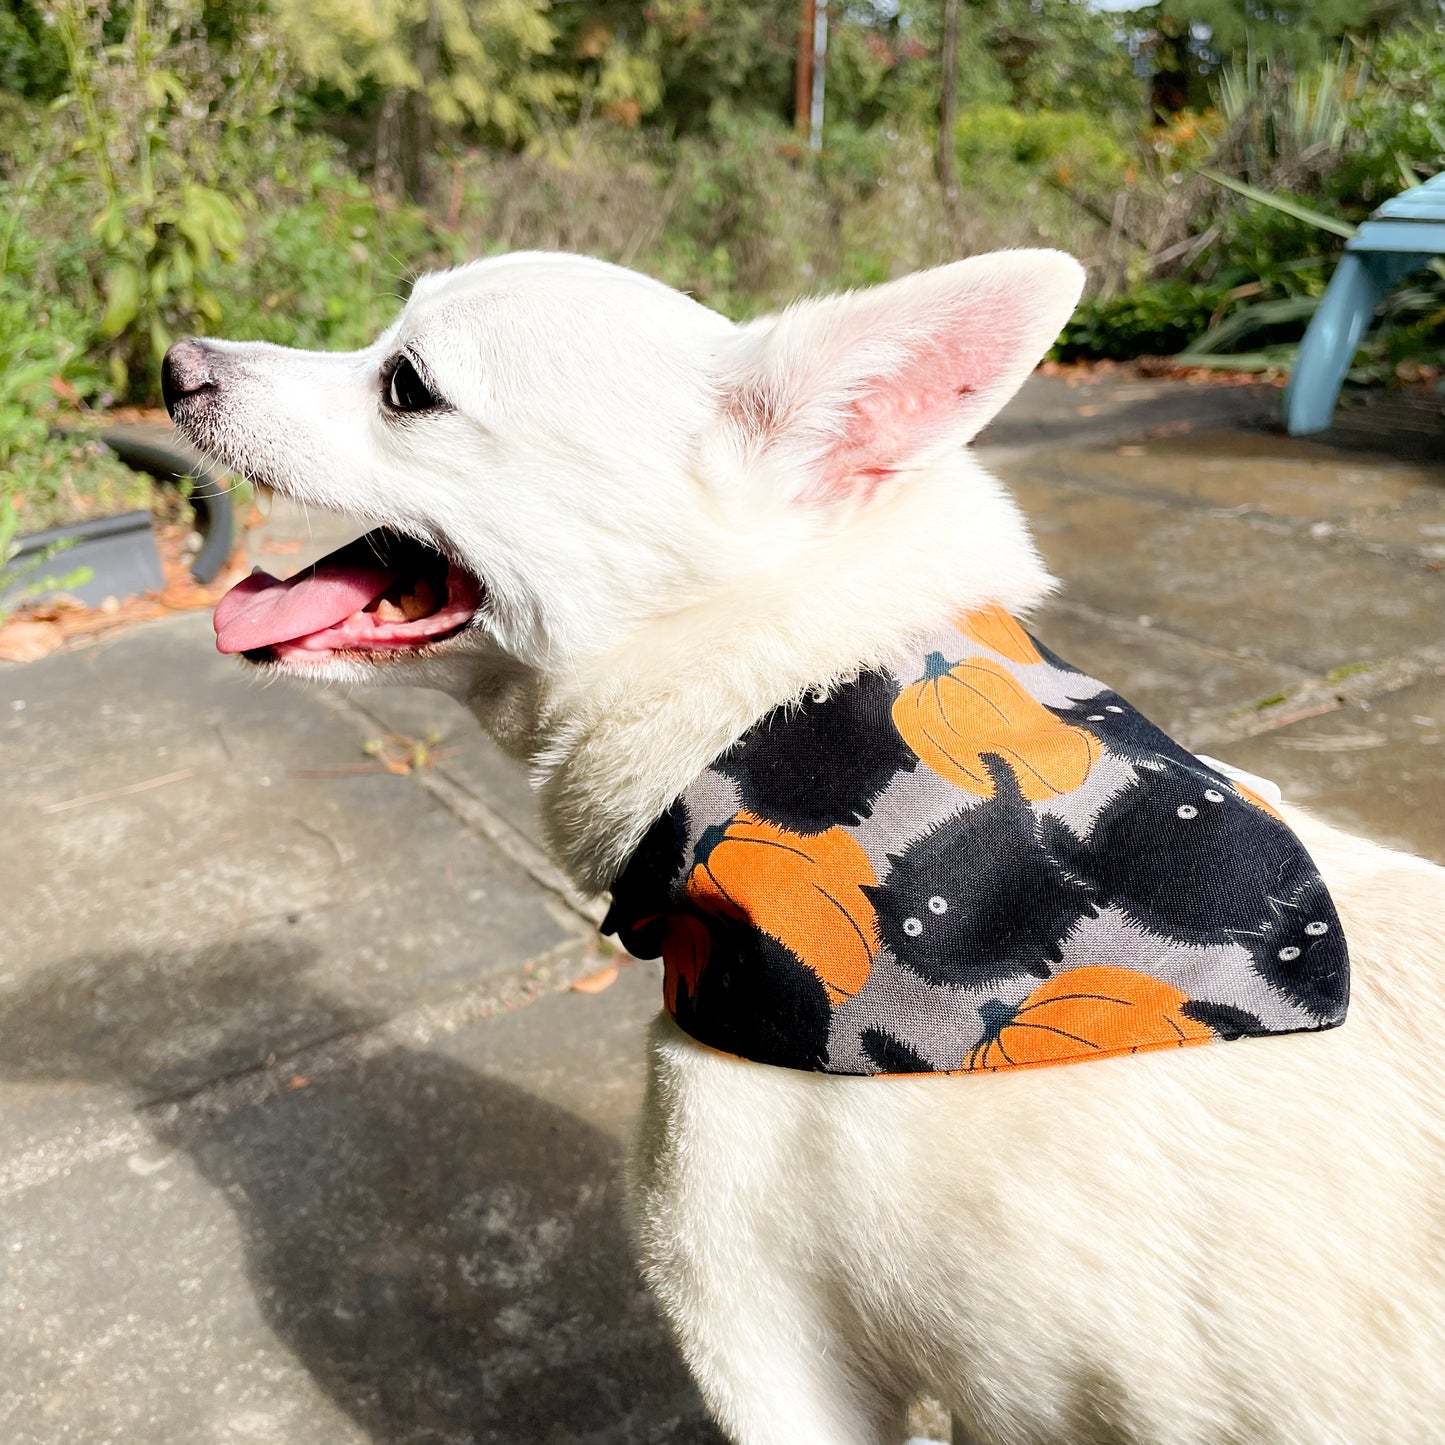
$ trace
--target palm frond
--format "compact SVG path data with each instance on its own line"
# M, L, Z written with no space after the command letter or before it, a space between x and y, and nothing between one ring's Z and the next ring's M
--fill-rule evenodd
M1355 235L1356 227L1351 223L1315 210L1290 197L1269 192L1210 168L1202 168L1198 173L1210 180L1260 204L1266 205L1321 229L1346 238Z
M1192 362L1223 353L1236 341L1263 328L1308 321L1318 305L1318 297L1291 297L1278 300L1259 302L1236 312L1212 328L1179 354L1181 360Z

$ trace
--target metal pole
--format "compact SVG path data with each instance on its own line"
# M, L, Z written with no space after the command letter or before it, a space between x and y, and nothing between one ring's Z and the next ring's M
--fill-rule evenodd
M809 133L811 100L813 89L813 51L815 24L815 0L801 0L797 52L795 92L795 126L800 135Z
M815 152L821 151L825 93L825 67L828 31L828 0L816 0L816 8L813 38L813 62L811 96L810 133L810 147Z
M941 90L936 167L942 195L944 214L950 229L956 232L958 217L958 195L955 152L955 123L958 77L959 25L959 0L945 0L943 48L941 62Z

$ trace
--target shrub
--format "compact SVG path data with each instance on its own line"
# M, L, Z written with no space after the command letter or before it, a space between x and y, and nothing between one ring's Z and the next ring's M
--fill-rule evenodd
M400 289L417 271L462 260L458 243L415 206L379 196L339 167L332 142L295 140L291 154L279 157L271 174L255 183L260 197L238 256L215 279L214 292L221 328L228 337L255 339L311 349L356 349L369 344L395 313Z
M145 0L133 0L120 43L107 43L108 8L73 0L54 0L47 12L65 55L69 92L58 102L63 129L61 183L77 190L93 209L87 230L93 239L90 269L106 300L99 321L116 391L144 395L152 392L160 359L176 332L192 329L196 316L215 321L221 312L212 284L218 265L236 259L246 232L241 210L221 186L221 129L229 129L232 139L271 113L275 77L260 66L240 67L224 81L210 68L197 11L183 3L152 12Z
M955 137L960 177L971 176L984 181L1001 169L1018 169L1050 175L1061 182L1085 189L1115 190L1121 183L1129 158L1117 130L1096 115L1086 110L1023 112L1007 106L987 105L965 108L956 119Z
M395 309L395 293L416 270L460 260L458 240L413 206L377 195L339 165L339 145L323 137L301 138L281 114L248 146L240 134L219 133L220 152L245 151L223 167L228 181L219 198L240 220L228 253L212 250L203 266L195 253L176 269L181 253L157 232L157 248L146 253L141 293L126 292L138 309L117 333L116 286L132 287L140 273L94 232L100 193L89 167L64 160L68 131L30 112L31 148L0 184L0 281L70 342L65 378L84 399L158 401L159 357L174 336L218 332L305 347L356 347L369 343Z
M1226 301L1221 289L1170 279L1141 284L1112 298L1086 298L1066 326L1052 354L1061 361L1088 358L1128 359L1142 355L1173 355L1204 334Z
M1159 160L1121 202L1119 231L1130 243L1127 267L1113 257L1105 282L1117 288L1126 270L1136 283L1082 308L1061 345L1060 354L1122 357L1189 344L1214 327L1207 345L1214 365L1287 365L1316 300L1323 292L1351 227L1388 197L1445 167L1445 26L1398 27L1367 50L1353 45L1306 72L1252 63L1225 73L1217 85L1218 112L1189 123L1182 149L1178 129L1154 138ZM1430 272L1389 298L1359 360L1360 378L1412 373L1441 359L1445 282Z
M1432 26L1403 26L1381 37L1368 54L1372 83L1362 89L1352 117L1352 143L1339 168L1333 194L1338 200L1370 209L1400 189L1405 180L1429 177L1445 169L1445 23Z
M83 580L76 574L49 567L50 556L21 569L13 561L17 535L90 515L98 515L147 505L148 486L104 448L84 439L51 436L51 428L58 412L53 386L77 355L76 345L65 329L65 317L37 316L27 297L0 286L0 589L19 583L28 591L45 582ZM11 604L0 604L0 622L5 618Z

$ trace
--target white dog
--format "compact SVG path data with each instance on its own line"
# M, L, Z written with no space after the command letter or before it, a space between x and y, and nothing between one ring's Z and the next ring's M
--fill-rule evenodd
M219 645L269 670L315 681L426 683L459 697L534 776L549 842L581 888L601 893L674 798L771 709L838 687L987 603L1026 613L1053 587L1014 504L964 449L1042 356L1079 296L1081 271L1067 256L1039 251L988 255L742 327L642 276L574 256L516 255L421 279L398 322L368 350L343 356L212 341L181 342L166 360L167 401L181 430L206 451L283 493L387 528L292 586L253 577L218 608ZM739 1445L877 1445L898 1439L910 1399L938 1395L977 1442L1407 1445L1445 1437L1445 871L1287 813L1323 875L1349 942L1356 986L1341 1029L989 1075L856 1078L751 1063L697 1042L664 1013L651 1031L648 1092L629 1172L641 1262L712 1412Z

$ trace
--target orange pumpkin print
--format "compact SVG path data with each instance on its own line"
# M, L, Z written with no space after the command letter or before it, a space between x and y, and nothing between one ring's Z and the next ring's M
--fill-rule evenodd
M728 917L744 920L783 944L820 979L833 1006L856 994L868 977L879 942L876 911L861 890L878 882L864 849L838 826L808 835L795 833L743 810L735 815L690 873L686 891L696 905Z
M1232 785L1235 791L1248 802L1271 816L1283 824L1285 820L1275 806L1262 796L1238 780L1233 780Z
M1020 664L1034 664L1042 661L1041 656L1021 625L997 603L965 615L958 622L959 630L967 637L1001 656Z
M1189 996L1166 982L1129 969L1093 965L1064 972L1045 982L1016 1007L994 999L980 1008L986 1034L969 1053L965 1066L968 1071L996 1070L1069 1062L1086 1058L1209 1042L1214 1036L1211 1029L1181 1012Z
M664 1002L668 1013L676 1015L680 984L684 987L689 997L695 997L699 980L711 954L711 939L705 924L701 920L685 914L673 914L666 919L666 930L660 947L664 964Z
M919 758L940 776L960 788L986 799L994 795L994 781L980 755L990 753L1002 759L1016 775L1021 793L1031 803L1072 791L1085 781L1102 749L1095 736L1059 719L1031 696L1003 666L986 658L967 658L951 666L942 654L934 651L926 659L924 676L902 692L891 710L895 727Z

